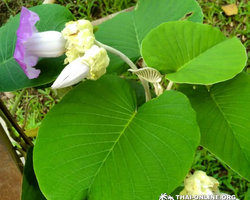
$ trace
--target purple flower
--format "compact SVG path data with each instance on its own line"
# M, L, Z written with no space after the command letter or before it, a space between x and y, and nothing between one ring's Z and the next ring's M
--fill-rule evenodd
M32 35L34 33L38 32L35 26L36 22L39 21L39 17L36 13L29 11L26 7L22 7L20 19L19 27L17 31L17 39L16 46L14 54L14 57L19 64L21 66L25 73L30 79L37 78L41 71L34 68L31 68L36 65L38 61L38 57L30 55L27 55L25 51L25 44L24 44Z
M35 26L36 22L39 21L39 16L35 13L31 11L24 7L22 7L19 27L17 31L17 37L16 46L14 54L15 59L19 64L29 79L37 78L40 74L40 70L32 68L37 64L39 57L56 57L60 56L64 53L65 49L65 44L66 42L61 33L56 31L48 31L39 33Z

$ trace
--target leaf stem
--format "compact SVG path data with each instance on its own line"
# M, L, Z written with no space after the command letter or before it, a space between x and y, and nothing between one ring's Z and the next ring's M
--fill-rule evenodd
M7 119L16 130L23 139L25 142L27 144L31 146L33 146L33 143L31 141L26 135L17 123L9 111L4 104L0 98L0 109L4 115L5 115Z
M99 46L104 48L105 49L109 52L119 57L127 63L133 70L137 70L138 69L136 65L124 54L116 49L113 48L107 45L101 43L96 40L95 39L95 44ZM146 102L150 100L151 98L151 96L149 88L147 81L146 81L143 79L139 77L140 80L143 86L145 91L146 101Z
M9 121L5 115L2 111L1 109L0 111L0 118L4 121L6 126L9 133L9 136L18 143L21 142L21 137L16 135L13 129L12 125Z
M116 49L114 49L114 48L107 45L101 43L96 40L95 39L95 43L99 46L102 47L108 51L109 52L115 55L116 55L126 62L133 70L137 70L138 69L134 63L124 54Z
M170 81L168 85L166 90L171 90L171 89L173 85L173 81Z
M14 103L13 107L10 112L12 116L14 116L16 112L18 106L21 100L27 89L26 87L25 89L23 89Z

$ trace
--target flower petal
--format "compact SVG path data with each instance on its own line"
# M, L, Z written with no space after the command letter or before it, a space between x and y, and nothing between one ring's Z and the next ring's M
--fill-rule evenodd
M58 57L64 54L65 50L65 45L66 41L61 33L62 32L54 31L47 31L43 32L35 33L25 42L26 49L26 52L38 57L48 57L46 58Z
M20 19L19 27L17 31L17 37L16 46L15 50L14 55L15 60L17 61L28 77L30 79L37 78L40 73L40 70L38 70L31 67L35 66L38 61L38 57L34 57L34 56L30 57L30 55L26 55L26 49L24 44L33 34L34 33L38 32L35 26L36 22L39 21L39 16L35 13L31 11L24 7L22 7Z
M51 89L57 89L71 86L78 83L88 76L89 72L89 67L85 64L82 62L82 58L77 58L65 67L56 80L51 87L53 88Z
M19 27L17 31L17 35L19 39L20 38L25 41L30 37L31 37L34 32L38 32L35 26L36 22L39 21L40 18L39 17L36 13L33 12L28 10L27 8L23 7L22 6L21 14L20 18Z

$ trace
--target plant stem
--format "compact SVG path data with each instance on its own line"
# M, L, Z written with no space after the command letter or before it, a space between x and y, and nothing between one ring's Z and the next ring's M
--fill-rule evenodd
M7 135L0 122L0 145L4 145L6 149L11 156L14 162L18 168L21 173L23 173L23 164L14 148L11 143Z
M109 52L115 55L116 55L126 62L133 70L137 70L138 68L136 66L126 55L119 51L107 45L101 43L95 40L95 42L98 46L102 47L108 51Z
M0 108L5 116L6 116L7 119L12 125L23 139L26 143L27 144L31 146L33 146L33 145L31 141L26 135L17 123L9 111L4 104L0 98Z
M5 123L9 134L8 135L17 143L26 151L27 151L28 147L28 146L24 141L20 135L17 136L14 131L13 128L12 124L10 122L6 116L5 116L4 112L0 109L0 118L2 118L2 119Z
M13 129L12 125L5 115L1 109L0 111L0 116L5 123L8 131L9 132L9 136L18 143L21 142L21 137L16 135Z
M151 94L149 89L148 82L145 80L141 78L140 79L145 91L145 94L146 102L150 100L151 100Z
M104 48L105 49L109 52L119 57L127 63L133 70L137 70L138 69L136 65L124 54L121 52L107 45L101 43L95 40L95 44L99 46ZM139 79L140 79L145 91L146 101L146 102L150 100L151 98L151 96L149 88L147 81L146 81L143 79L139 77Z
M170 81L168 85L166 90L171 90L171 89L173 85L173 81Z
M10 112L12 116L14 116L16 112L18 106L21 100L27 89L26 87L25 89L23 89L14 103L13 107Z

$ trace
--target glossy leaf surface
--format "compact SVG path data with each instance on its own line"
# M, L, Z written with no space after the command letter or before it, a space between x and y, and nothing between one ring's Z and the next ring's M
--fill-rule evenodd
M80 200L85 199L146 199L150 200L157 199L163 191L169 193L173 191L183 180L191 166L195 151L199 143L199 131L196 121L196 116L187 98L179 92L169 91L143 105L137 110L134 92L129 83L125 80L115 76L107 75L96 81L88 81L84 82L69 92L48 114L40 127L34 151L34 168L41 189L48 199Z

